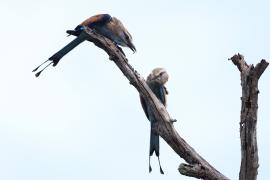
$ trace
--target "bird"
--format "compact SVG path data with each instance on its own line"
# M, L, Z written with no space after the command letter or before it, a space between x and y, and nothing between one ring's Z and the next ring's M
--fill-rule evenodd
M85 20L81 23L73 30L67 30L67 32L70 36L70 34L77 36L76 38L60 50L57 52L47 60L34 69L33 72L37 71L42 65L50 61L52 61L50 63L45 66L42 70L35 74L37 78L41 73L45 69L52 64L56 66L62 57L64 56L81 43L86 40L86 37L79 35L87 28L89 28L102 35L113 41L116 46L123 52L121 48L117 45L130 48L135 54L136 50L136 49L133 43L133 40L131 35L119 19L108 14L99 14L92 16Z
M147 78L146 82L152 91L164 106L166 107L167 103L166 102L166 96L168 93L166 86L165 88L165 83L167 82L169 77L168 74L164 68L156 68L154 69L153 69L149 76ZM140 101L143 109L147 118L150 122L151 127L150 134L150 141L149 162L149 172L153 171L152 170L151 166L150 159L154 152L158 158L159 165L161 174L165 174L164 173L161 166L159 156L160 155L159 148L159 135L154 132L153 130L153 126L157 121L154 116L152 111L142 96L140 94Z

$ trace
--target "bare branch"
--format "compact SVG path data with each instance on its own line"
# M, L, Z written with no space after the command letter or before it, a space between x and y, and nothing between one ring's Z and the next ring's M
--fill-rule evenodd
M244 56L238 53L239 54L236 54L232 57L228 59L233 61L232 62L238 67L238 68L240 72L244 71L245 70L249 67L247 63L245 62L244 57Z
M258 153L256 131L257 120L258 98L258 92L259 94L258 85L258 81L261 75L267 67L269 63L264 60L257 64L255 68L252 64L248 66L242 55L238 54L239 55L235 55L231 58L234 64L237 66L241 73L241 78L242 94L241 101L242 99L240 122L240 127L241 149L241 164L239 176L239 180L256 180L257 178L259 164L258 163Z
M257 75L258 79L259 79L261 75L265 70L269 64L270 63L266 62L266 60L262 59L261 62L260 62L255 66L255 70L257 73Z
M193 177L200 179L206 179L204 180L209 179L206 176L207 174L205 170L201 165L197 164L192 165L188 164L186 164L182 163L182 165L181 163L178 169L181 174L186 176Z
M92 42L99 47L106 51L112 61L114 61L119 68L127 78L130 82L138 91L142 96L147 103L151 108L158 122L156 124L155 129L158 134L166 141L179 156L186 160L189 164L194 165L198 165L205 170L205 177L208 177L208 179L215 179L222 180L229 179L222 174L213 167L206 161L187 143L179 135L175 129L172 122L169 114L166 109L163 105L156 97L150 89L146 83L143 77L138 74L128 62L127 59L120 49L115 46L113 42L106 38L94 32L90 29L86 29L83 33L87 34L88 40ZM196 174L199 179L201 176L199 170ZM193 177L197 176L195 175Z

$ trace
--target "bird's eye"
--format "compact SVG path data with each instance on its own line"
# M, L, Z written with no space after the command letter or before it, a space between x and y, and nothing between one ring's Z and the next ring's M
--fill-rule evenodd
M158 75L162 76L165 72L162 72Z

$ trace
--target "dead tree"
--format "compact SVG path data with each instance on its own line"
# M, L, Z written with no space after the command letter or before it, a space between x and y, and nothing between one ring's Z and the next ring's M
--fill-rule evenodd
M239 70L241 74L242 97L241 98L242 104L241 104L240 127L241 151L241 164L239 176L239 180L256 180L257 178L259 164L258 163L258 153L256 131L257 120L258 98L259 91L258 88L258 81L260 77L267 67L269 63L262 59L254 68L254 64L248 65L241 54L237 54L229 59L236 65Z
M153 93L146 83L143 77L138 74L129 63L122 50L118 47L110 40L98 34L90 29L86 29L79 35L85 37L86 37L88 41L93 42L97 46L104 50L109 55L109 59L115 62L115 63L127 78L131 84L135 87L142 96L146 102L151 108L157 121L154 129L168 144L179 156L185 160L189 164L181 164L179 167L179 172L184 175L194 177L199 179L212 180L227 180L228 178L222 174L217 170L213 167L204 159L178 134L173 125L173 122L165 107L160 102Z

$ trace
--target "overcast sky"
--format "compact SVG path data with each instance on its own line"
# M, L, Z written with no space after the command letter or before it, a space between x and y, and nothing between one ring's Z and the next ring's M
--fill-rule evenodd
M73 39L73 37L66 37L65 30L75 28L79 23L90 16L100 13L108 13L121 19L133 37L138 52L134 54L128 49L124 49L131 65L141 74L146 77L154 67L165 67L170 77L167 86L169 91L168 102L168 110L172 117L178 120L175 126L181 136L202 156L211 164L230 179L238 179L240 164L240 150L239 127L241 89L239 71L228 59L236 53L242 53L248 63L257 63L263 58L270 61L270 24L270 3L266 1L239 1L227 0L217 2L213 0L198 1L190 0L152 1L138 0L134 1L94 0L59 1L53 0L40 1L34 0L10 0L1 2L0 11L1 30L0 103L0 180L68 180L81 179L85 180L102 179L133 180L192 179L178 174L177 167L183 162L165 142L161 139L161 162L165 175L160 175L157 158L152 158L152 173L148 174L148 160L150 127L139 102L138 94L104 51L86 41L64 57L57 67L48 69L38 78L30 71ZM259 83L259 103L257 132L260 164L258 179L270 179L269 169L270 165L270 120L270 102L269 67L262 76Z

